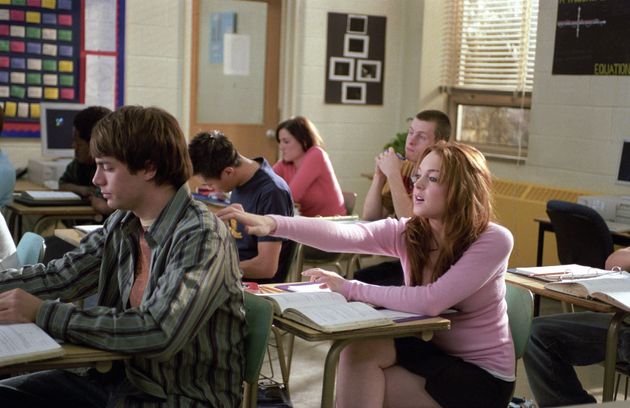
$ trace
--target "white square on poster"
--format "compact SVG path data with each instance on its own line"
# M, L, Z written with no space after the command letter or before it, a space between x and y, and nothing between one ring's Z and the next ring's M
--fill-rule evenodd
M42 88L40 87L28 87L27 94L29 98L40 99L42 96Z
M45 40L56 40L57 38L57 29L45 28L43 29L42 30L42 38Z
M58 80L57 74L44 74L43 77L43 81L44 85L51 86L57 86Z
M25 37L25 27L23 26L12 25L10 29L10 32L11 36L16 37Z
M353 34L344 34L344 49L343 56L347 57L362 58L368 58L369 44L369 35Z
M19 104L18 102L18 117L25 118L27 118L29 115L29 104L24 102L20 102Z
M27 68L30 70L41 70L42 66L42 62L41 59L29 58L27 61Z
M24 84L25 82L25 73L23 72L11 72L10 79L11 77L11 83L14 84Z
M87 105L97 105L107 107L111 109L115 109L116 75L116 59L114 56L96 55L88 54L86 58L85 103Z
M377 60L358 60L357 63L356 81L375 82L381 82L381 61Z
M57 46L53 44L48 44L44 43L43 46L42 52L44 55L55 56L57 55Z
M342 103L347 104L366 104L366 83L352 82L342 82Z
M329 66L329 80L352 81L354 80L354 72L355 60L354 58L334 57L330 57Z
M248 76L250 71L250 49L251 39L249 35L242 34L224 33L224 56L223 75L233 75Z
M10 16L9 11L8 9L0 9L0 20L9 20Z
M9 97L9 87L7 86L0 86L0 97L7 98ZM3 107L4 109L4 106Z
M116 0L85 0L85 27L90 27L85 32L85 49L89 51L107 51L112 52L116 51L116 27L117 9Z

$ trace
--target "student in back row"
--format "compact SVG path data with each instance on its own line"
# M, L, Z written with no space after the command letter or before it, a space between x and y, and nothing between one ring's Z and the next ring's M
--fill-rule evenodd
M370 188L365 199L362 216L364 220L372 221L392 216L399 218L413 216L411 195L413 186L410 180L415 171L420 159L426 150L441 140L449 141L451 130L450 120L445 113L435 110L426 110L418 113L412 120L408 129L405 146L405 156L401 159L392 148L380 153L375 159L375 169ZM363 282L384 285L403 285L402 267L399 261L388 261L359 270L355 272L354 278Z
M236 249L225 225L209 212L206 206L190 197L186 183L193 173L184 136L174 117L161 109L126 106L106 116L94 128L89 148L98 165L93 181L111 208L118 209L106 221L103 227L84 238L78 248L49 263L2 271L0 275L0 322L34 322L52 336L66 342L131 354L130 359L118 364L104 374L91 369L81 374L64 370L43 371L0 381L0 407L63 407L112 406L190 407L194 406L237 407L241 404L244 363L243 339L245 334L242 291ZM84 310L71 303L98 292L98 305Z
M99 213L106 216L114 211L106 205L106 201L100 194L100 190L93 184L92 180L96 171L96 163L90 152L90 142L92 131L97 122L111 112L109 109L101 106L91 106L79 112L78 112L73 121L73 139L74 159L70 162L59 180L59 189L65 191L71 191L85 198L89 199L92 207Z
M293 198L299 206L300 215L308 217L346 215L346 209L343 194L328 155L323 148L323 141L317 129L310 120L302 116L297 116L279 124L276 130L276 137L282 157L273 167L274 171L288 183Z
M216 191L231 192L230 201L232 206L257 214L273 214L293 216L293 203L289 189L285 181L274 173L268 162L262 157L250 159L239 154L231 142L220 131L204 132L195 136L188 146L192 161L194 174L202 179L205 184ZM291 254L294 244L289 240L271 237L258 237L248 234L243 226L234 220L229 223L230 232L236 241L244 280L253 281L260 283L283 282L290 266ZM223 209L216 213L221 214Z
M532 323L530 339L523 359L525 364L529 384L539 407L551 407L595 403L596 399L585 390L576 374L574 366L584 366L603 362L605 358L608 331L613 315L609 313L579 312L541 316L534 319ZM622 322L618 333L617 362L627 365L630 364L630 327L627 322ZM614 266L626 271L630 270L630 247L614 251L605 262L605 268L611 270Z

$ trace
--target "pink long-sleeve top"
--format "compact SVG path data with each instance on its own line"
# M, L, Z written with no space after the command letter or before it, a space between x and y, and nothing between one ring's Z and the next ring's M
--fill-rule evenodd
M313 146L307 150L299 167L297 167L291 162L278 161L273 167L274 171L288 183L294 201L300 205L300 214L308 217L346 215L346 211L342 191L338 182L328 155L323 149L317 146Z
M451 268L435 282L421 286L410 286L410 265L403 232L408 218L398 220L391 218L363 224L344 224L302 217L287 217L271 216L278 222L274 235L288 238L326 251L384 255L401 258L406 286L386 287L366 284L358 281L346 281L341 292L348 300L362 301L392 309L432 316L438 315L450 307L458 312L446 316L451 322L451 330L435 332L432 341L447 353L479 366L498 378L508 381L515 381L515 355L508 323L504 276L513 244L513 237L509 230L491 222L488 227ZM422 278L428 283L428 275Z

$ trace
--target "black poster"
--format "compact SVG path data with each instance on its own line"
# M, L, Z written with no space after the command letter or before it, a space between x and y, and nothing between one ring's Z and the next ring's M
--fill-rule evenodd
M552 73L556 75L630 75L630 0L559 0L555 42L553 66Z
M325 103L372 105L379 105L383 103L383 88L385 47L386 17L335 13L328 13L328 22Z

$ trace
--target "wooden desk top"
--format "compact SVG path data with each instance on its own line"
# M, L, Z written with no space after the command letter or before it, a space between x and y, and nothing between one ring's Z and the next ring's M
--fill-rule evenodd
M93 366L102 372L108 371L111 367L113 361L130 359L131 355L120 353L106 351L68 343L61 345L66 353L64 356L50 359L16 364L0 367L0 374L6 374L47 370L51 369L81 367Z
M618 309L610 305L600 301L581 298L567 294L551 290L544 288L545 282L534 278L508 272L505 278L506 283L508 283L528 289L534 293L544 297L572 304L596 312L614 312Z
M35 215L74 216L80 216L84 215L89 216L93 216L99 214L91 206L85 205L61 206L29 206L19 203L13 202L6 205L6 207L21 215Z
M308 341L317 341L377 337L381 336L388 337L399 337L417 334L428 331L431 332L438 330L446 330L450 329L450 320L439 317L430 317L425 319L399 323L392 325L371 327L330 333L326 333L306 326L291 320L274 315L273 320L275 326L293 334Z
M54 236L58 237L72 245L79 246L81 240L86 234L80 231L73 228L67 229L54 229Z

